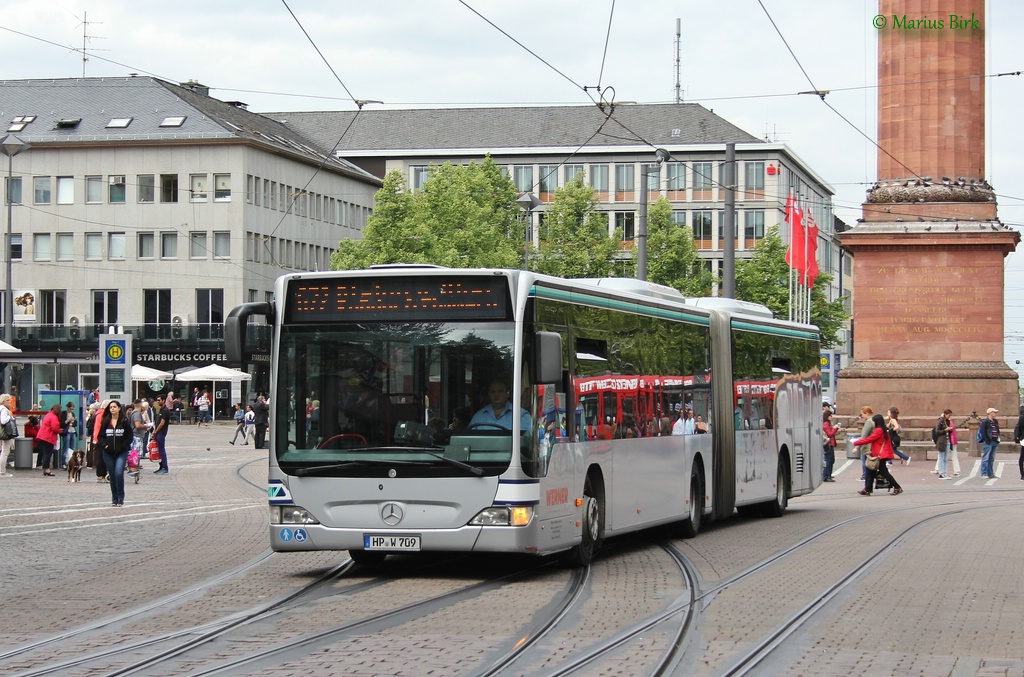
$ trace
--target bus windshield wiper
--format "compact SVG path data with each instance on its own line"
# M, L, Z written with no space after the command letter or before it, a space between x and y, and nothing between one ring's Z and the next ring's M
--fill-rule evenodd
M481 468L447 457L440 453L419 447L417 450L422 452L466 471L478 477L483 476L484 472ZM435 448L442 452L444 450L440 448Z
M353 467L381 465L416 465L424 463L423 461L397 460L391 459L357 459L359 460L346 461L324 465L296 468L295 475L300 476L311 475L334 470Z

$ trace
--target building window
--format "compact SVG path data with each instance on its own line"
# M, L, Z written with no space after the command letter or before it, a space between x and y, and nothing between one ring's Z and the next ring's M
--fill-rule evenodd
M153 259L155 254L155 235L151 232L146 233L139 233L137 243L138 250L137 255L139 259Z
M533 189L533 165L518 165L513 167L513 180L517 191L522 192L531 192Z
M207 201L207 174L192 174L190 177L190 201L195 202L203 202Z
M542 202L552 202L558 185L557 181L558 165L541 165L538 167L539 177L539 197Z
M87 260L101 260L103 251L102 246L103 242L102 233L85 233L85 254Z
M74 204L74 182L73 177L57 177L57 199L56 201L58 205L65 205Z
M39 302L39 316L42 324L49 325L62 325L66 323L66 290L41 290Z
M155 179L154 175L137 175L137 189L138 193L137 200L140 203L155 203Z
M422 189L424 184L429 178L429 167L421 166L413 166L411 169L411 183L413 191L418 191Z
M670 216L670 223L675 226L680 227L684 227L686 224L686 210L673 210Z
M762 239L764 236L764 228L765 214L764 210L747 210L744 215L745 221L745 238L749 247L753 246L753 240Z
M85 198L86 204L101 204L103 201L103 176L85 176Z
M144 321L146 325L171 324L171 289L144 289Z
M673 162L668 164L666 168L667 174L667 183L666 187L668 200L686 200L685 192L686 188L685 174L685 164L678 162Z
M104 325L109 326L118 324L118 290L93 290L93 321L95 325L102 327Z
M109 128L126 128L129 126L133 119L132 117L122 117L118 118L112 118L105 127Z
M695 162L693 165L693 200L712 200L712 178L713 164L710 162Z
M161 194L160 201L163 203L178 203L178 176L175 174L162 174L160 177L160 186Z
M9 199L11 204L22 204L22 177L5 177L5 196Z
M224 296L223 289L196 289L196 321L199 326L199 338L219 338L222 324L224 320Z
M581 177L585 177L584 165L580 164L567 164L563 166L564 185L569 185L575 180L577 176Z
M108 260L122 260L126 258L126 234L123 232L116 232L108 234Z
M126 180L124 175L112 175L108 177L108 202L112 204L122 204L126 202Z
M751 162L745 162L745 199L750 200L764 200L764 186L765 164L763 161Z
M38 261L48 261L52 259L51 242L50 234L33 234L33 245L34 251L33 260Z
M214 232L214 258L218 258L223 259L230 258L231 254L230 242L230 232Z
M647 182L647 190L649 196L657 196L660 190L660 174L661 166L658 164L645 164L641 166L643 174L646 178Z
M254 195L254 177L250 174L246 176L246 201L249 205L253 203Z
M604 202L608 201L609 179L609 167L605 164L598 164L594 165L590 165L590 184L597 195L597 199Z
M161 234L161 250L160 255L161 259L176 259L178 255L177 249L178 239L178 232L165 232Z
M16 234L11 233L11 261L18 261L22 260L23 252L22 253L23 243L22 235L20 233Z
M622 233L622 238L624 242L632 242L635 238L635 212L616 212L615 217L615 225L616 229L621 229Z
M190 245L189 258L207 258L208 249L207 244L207 233L204 231L196 231L189 234Z
M615 183L616 187L615 196L616 201L635 201L635 166L632 164L615 164Z
M72 233L57 233L56 238L57 252L57 261L69 261L74 259L74 237Z
M713 249L712 211L708 210L692 211L692 227L696 244L698 249Z
M221 202L231 202L231 174L214 174L214 201ZM270 208L274 209L274 202L276 187L272 182L270 194L271 200Z
M34 197L34 204L47 205L51 203L51 177L34 177L33 181Z
M270 196L271 202L269 208L273 210L277 210L278 190L277 182L271 182L271 192ZM230 201L230 175L223 175L227 177L228 181L228 190L227 201ZM217 177L222 175L215 175L215 179Z

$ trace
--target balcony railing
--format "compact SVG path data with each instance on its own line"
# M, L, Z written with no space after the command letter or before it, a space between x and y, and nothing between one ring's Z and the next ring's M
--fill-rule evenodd
M156 324L130 326L122 324L120 332L132 335L134 352L159 353L190 352L195 351L224 353L223 324L186 325ZM107 333L109 325L14 325L12 338L4 336L4 340L26 353L41 352L87 352L99 350L99 335ZM250 325L246 328L246 353L269 353L272 329L269 325Z

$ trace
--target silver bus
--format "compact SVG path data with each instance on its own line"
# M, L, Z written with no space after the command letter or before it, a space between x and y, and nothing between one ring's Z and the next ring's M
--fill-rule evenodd
M659 525L674 525L680 536L694 537L704 521L742 513L781 517L790 498L812 492L822 480L819 332L815 327L778 320L763 306L726 299L689 299L666 287L628 279L570 280L521 271L393 265L357 271L287 274L276 281L274 301L242 304L231 311L225 324L226 351L232 364L247 363L246 327L250 316L262 316L273 325L269 470L270 542L275 551L346 550L358 562L378 562L388 554L427 551L562 553L576 563L588 563L604 538ZM671 434L678 416L703 422L692 434Z

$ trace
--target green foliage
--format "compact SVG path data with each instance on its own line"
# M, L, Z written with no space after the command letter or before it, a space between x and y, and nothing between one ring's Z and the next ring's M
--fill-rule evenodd
M531 269L548 274L568 278L605 277L612 275L612 257L618 250L616 236L608 236L608 215L598 210L593 188L583 182L582 176L577 175L572 182L556 190L554 199L541 227L541 241L538 258L531 260Z
M748 260L736 260L736 295L738 299L763 304L775 312L776 316L784 318L789 317L789 266L785 260L786 249L777 228L773 227L768 230L755 249L752 258ZM819 273L812 290L811 311L811 322L821 330L823 348L830 348L839 344L838 332L849 315L845 308L845 296L832 301L827 301L824 292L833 278L829 273Z
M514 185L488 156L481 164L472 163L468 166L431 165L429 178L418 193L410 191L401 172L393 171L388 174L377 194L374 212L369 218L361 240L341 240L331 263L333 270L361 269L375 264L396 263L426 263L444 266L514 268L521 264L525 231Z
M677 226L671 223L672 207L668 200L662 196L648 207L647 232L648 280L675 288L687 296L707 296L711 294L714 278L710 271L706 269L698 255L692 229L687 226Z

